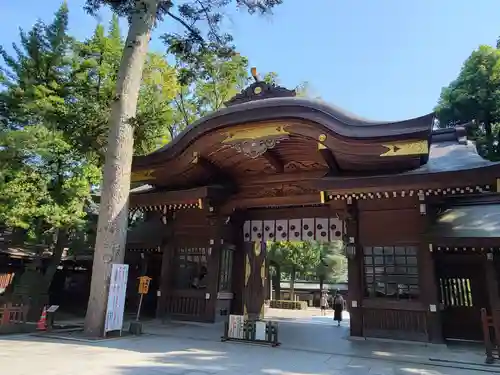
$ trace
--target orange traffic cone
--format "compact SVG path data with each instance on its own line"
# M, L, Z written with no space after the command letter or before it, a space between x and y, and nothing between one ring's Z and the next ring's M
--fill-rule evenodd
M44 331L47 329L46 312L46 307L44 307L41 315L40 319L37 324L37 330L41 330Z

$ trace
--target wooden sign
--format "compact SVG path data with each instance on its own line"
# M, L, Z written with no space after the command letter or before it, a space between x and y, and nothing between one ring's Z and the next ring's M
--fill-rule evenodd
M141 294L147 294L149 290L150 281L153 279L147 276L142 276L138 278L139 280L139 284L138 293Z
M48 313L54 313L58 310L59 306L60 305L52 305L45 311Z

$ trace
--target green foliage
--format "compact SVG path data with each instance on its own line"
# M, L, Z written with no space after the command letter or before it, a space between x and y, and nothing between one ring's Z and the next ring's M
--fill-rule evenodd
M347 278L347 260L344 254L344 245L342 241L328 242L321 242L316 241L311 244L319 250L319 261L315 267L313 274L319 280L333 282L345 281Z
M57 228L74 228L84 223L85 212L83 210L86 200L90 198L91 187L100 180L100 172L98 168L82 159L64 139L61 133L50 130L45 127L34 125L22 130L16 130L0 133L0 143L2 147L0 151L0 221L10 226L28 229L35 227L40 221L50 230Z
M40 240L48 233L58 233L57 229L64 229L70 239L92 238L85 234L88 230L87 208L91 200L91 192L99 182L106 144L109 118L123 47L117 16L113 17L107 33L102 25L97 26L92 36L83 42L77 41L68 35L68 10L65 2L57 12L51 25L38 21L29 32L20 31L20 45L14 44L15 55L11 56L0 48L0 55L4 62L0 84L1 119L0 136L0 223L13 227L26 229L33 240ZM151 152L165 133L174 109L169 104L178 91L175 69L167 64L165 56L151 53L144 71L136 127L136 154Z
M469 135L478 142L478 149L484 157L494 160L500 159L500 151L498 144L499 127L497 124L500 120L500 49L483 45L473 52L464 63L457 78L442 90L438 103L435 109L441 127L445 127L474 122L474 126L469 128Z
M289 279L293 277L293 273L302 278L319 280L327 282L336 282L345 280L347 276L347 260L344 254L344 247L343 242L339 241L328 243L316 241L291 242L287 241L273 242L268 244L268 258L271 263L279 265L280 270L284 277Z
M200 0L196 1L180 0L158 0L157 15L158 21L170 20L184 28L182 33L168 33L162 36L171 54L183 56L183 60L195 65L203 61L199 58L208 53L215 54L219 57L229 57L234 53L233 38L229 33L223 31L221 27L226 17L226 9L233 3L239 8L247 10L251 14L257 13L262 14L270 13L275 6L282 4L283 0ZM133 14L147 5L146 2L131 0L87 0L85 8L89 13L94 14L103 6L109 6L117 14L130 19Z
M284 241L272 242L268 247L268 256L270 260L280 265L282 271L288 273L305 273L310 270L314 269L315 265L319 263L320 259L320 254L319 247L313 246L312 243L306 241L302 242Z
M220 57L213 53L206 53L199 56L199 63L193 64L183 59L183 55L175 55L178 80L180 87L173 101L170 121L166 122L169 133L164 136L162 144L166 144L192 123L209 113L223 107L224 103L245 87L249 83L248 70L248 60L238 54L234 54L228 57Z

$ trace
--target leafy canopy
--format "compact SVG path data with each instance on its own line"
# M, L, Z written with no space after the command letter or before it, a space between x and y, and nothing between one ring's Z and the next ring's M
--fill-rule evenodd
M464 63L457 78L442 90L438 103L435 109L440 127L446 127L469 123L469 134L478 144L478 148L483 157L497 161L500 157L500 150L498 144L500 113L500 49L483 45L473 52Z

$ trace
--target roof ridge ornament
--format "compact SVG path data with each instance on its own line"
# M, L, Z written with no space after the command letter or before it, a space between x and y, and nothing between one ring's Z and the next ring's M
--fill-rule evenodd
M251 72L253 78L256 81L227 101L223 104L227 107L251 101L279 97L296 97L296 90L290 90L284 87L276 85L275 83L268 83L261 80L255 67L251 67Z

